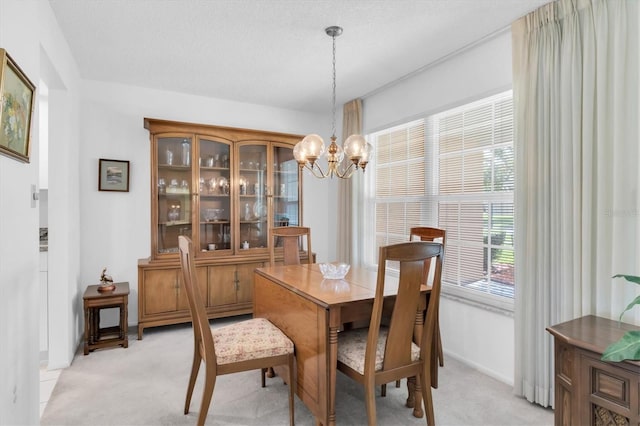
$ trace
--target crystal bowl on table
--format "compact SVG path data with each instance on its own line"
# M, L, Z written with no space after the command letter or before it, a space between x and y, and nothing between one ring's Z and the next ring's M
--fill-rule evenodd
M350 269L350 265L345 263L338 263L334 264L330 263L320 263L319 267L324 279L343 279L346 275Z

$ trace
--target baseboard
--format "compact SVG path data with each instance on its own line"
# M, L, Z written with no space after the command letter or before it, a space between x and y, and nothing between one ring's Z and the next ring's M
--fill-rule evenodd
M444 351L445 367L446 369L446 358L450 357L484 374L508 385L512 387L514 386L514 381L513 377L506 377L486 368L483 366L476 363L472 362L465 358L457 355L457 354L446 351Z

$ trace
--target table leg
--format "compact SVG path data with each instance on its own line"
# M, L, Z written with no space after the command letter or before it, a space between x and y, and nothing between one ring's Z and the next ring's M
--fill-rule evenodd
M416 382L416 378L412 377L407 379L407 385L408 397L405 405L410 408L414 408L414 416L418 417L422 417L422 415L419 416L415 413L422 411L421 396L419 386ZM419 343L421 342L424 324L424 318L426 306L426 298L423 298L421 305L416 313L414 327L414 342ZM437 362L437 357L432 353L432 369L433 367L433 362Z
M423 401L421 388L422 384L419 377L414 377L415 384L415 388L414 399L415 403L413 409L413 416L417 418L422 418L424 414L423 407Z
M328 425L332 426L336 424L335 398L336 392L337 368L338 335L339 326L329 326L329 381L328 385L329 389L329 412Z
M93 317L94 321L93 326L93 335L92 344L93 344L97 343L100 339L101 338L100 331L100 316L101 308L97 307L93 309Z
M122 304L118 306L119 310L119 339L124 340L124 305Z
M84 309L85 322L84 339L84 355L88 355L89 353L89 347L88 349L90 334L90 322L89 324L90 318L90 309L85 306Z

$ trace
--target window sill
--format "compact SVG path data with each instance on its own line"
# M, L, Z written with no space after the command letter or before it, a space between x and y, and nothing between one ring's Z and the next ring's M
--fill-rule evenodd
M503 297L494 296L489 294L463 288L453 285L443 283L441 293L441 297L445 298L503 315L513 317L514 313L514 303L513 299L507 299Z

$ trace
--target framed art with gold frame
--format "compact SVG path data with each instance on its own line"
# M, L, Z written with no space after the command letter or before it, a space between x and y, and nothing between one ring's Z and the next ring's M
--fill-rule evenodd
M24 162L29 163L31 126L35 94L35 87L27 77L4 49L0 48L0 153Z

